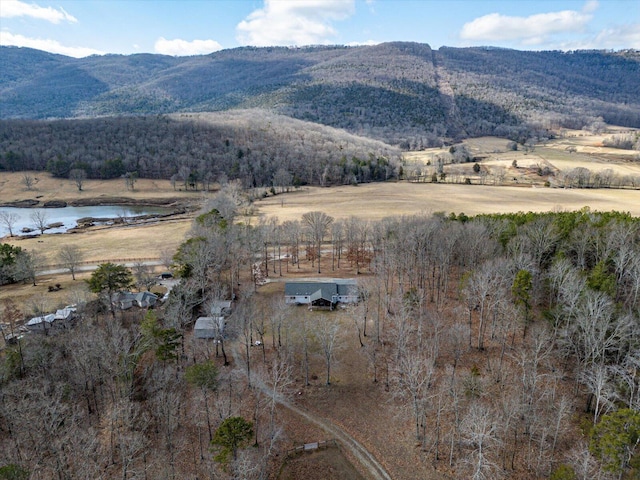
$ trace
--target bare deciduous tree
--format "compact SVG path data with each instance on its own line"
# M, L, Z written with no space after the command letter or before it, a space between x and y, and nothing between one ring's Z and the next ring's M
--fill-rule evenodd
M421 427L426 425L425 420L426 411L427 393L430 387L434 373L434 365L432 360L428 358L424 358L419 352L411 352L402 356L397 366L399 379L398 381L402 397L408 397L411 403L415 424L416 431L415 432L417 440L425 439Z
M24 172L22 176L22 182L25 186L30 192L33 188L33 187L37 181L37 179L27 172Z
M152 286L156 284L156 277L154 274L151 266L144 263L144 262L139 261L134 263L132 270L136 284L139 289L144 287L148 292Z
M0 224L3 224L7 229L9 233L10 237L13 237L13 229L19 218L19 217L16 213L7 211L0 211Z
M315 247L318 267L317 274L321 273L321 249L324 239L328 233L330 227L334 220L331 216L319 211L306 212L302 217L302 222L307 229L308 234Z
M31 213L30 218L33 223L38 230L39 230L42 235L48 227L49 218L46 212L42 209L36 209Z
M71 274L74 281L75 279L75 274L79 266L82 262L84 258L79 248L75 245L68 244L70 245L63 245L59 252L58 258L60 262Z
M335 359L335 355L341 346L339 340L340 324L335 317L321 317L316 324L316 333L323 353L326 369L326 385L331 385L330 381L331 367Z
M83 169L72 169L69 173L69 178L75 182L78 191L82 191L84 183L87 177L86 171Z
M480 404L473 404L463 419L461 426L461 431L464 438L471 444L474 449L471 456L467 460L471 468L471 474L469 478L474 480L497 479L500 471L499 466L494 463L489 455L489 449L496 441L496 427L492 412L486 407Z

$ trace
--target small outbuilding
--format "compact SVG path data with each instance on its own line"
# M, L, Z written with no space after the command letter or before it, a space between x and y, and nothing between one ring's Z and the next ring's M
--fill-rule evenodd
M220 316L227 316L231 314L232 304L231 300L217 300L212 302L210 314L213 316L219 317Z
M225 322L224 317L221 316L217 317L200 317L196 320L194 328L194 337L200 339L218 339L224 334Z

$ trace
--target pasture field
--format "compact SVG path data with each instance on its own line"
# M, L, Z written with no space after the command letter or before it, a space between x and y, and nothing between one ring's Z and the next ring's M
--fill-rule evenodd
M265 198L255 203L260 215L267 217L276 217L281 221L298 219L308 211L320 210L336 218L346 218L354 216L375 220L391 216L441 212L474 215L484 213L502 213L535 211L540 212L559 210L576 210L585 207L600 211L609 210L627 211L636 216L640 216L640 190L618 189L565 189L504 186L417 183L400 182L396 183L368 184L357 186L345 186L329 188L306 187L294 193Z
M58 264L57 254L63 245L76 245L82 254L85 262L92 263L107 261L117 262L127 260L132 261L138 259L156 259L160 258L162 251L166 249L173 251L184 241L186 234L191 227L191 216L185 215L173 220L141 225L134 225L115 227L98 227L89 229L85 232L69 234L46 234L31 238L5 237L3 241L31 251L36 251L45 257L45 266L54 266Z
M593 173L610 169L618 176L640 176L640 162L632 161L640 152L602 147L602 140L621 130L612 126L606 134L591 135L581 131L565 131L560 139L550 141L529 151L508 149L509 140L493 137L469 139L464 142L471 154L483 159L479 162L482 169L489 173L483 185L479 185L479 176L473 172L473 163L445 165L444 170L448 177L445 183L413 183L403 182L327 188L306 187L292 194L265 198L256 203L259 213L266 217L278 217L281 221L297 219L307 211L321 210L337 218L356 216L375 220L389 216L434 212L474 214L527 211L575 210L587 207L596 210L616 210L629 212L640 217L640 190L626 189L569 189L544 187L545 178L531 172L539 166L548 167L557 175L577 167L589 168ZM433 148L418 152L408 152L403 155L408 168L420 167L428 180L438 155L448 155L449 148ZM475 185L450 183L453 174L470 178ZM496 186L493 174L501 170L504 185ZM576 149L575 154L565 150L570 146Z
M45 172L2 172L0 179L0 204L28 199L35 199L43 202L58 200L69 202L77 200L90 199L107 199L115 197L125 197L135 200L164 199L199 200L203 195L202 191L186 191L178 184L174 190L169 180L137 179L133 190L127 190L123 180L86 180L80 192L75 183L69 179L56 178ZM34 178L34 185L30 191L24 186L23 179L25 174Z

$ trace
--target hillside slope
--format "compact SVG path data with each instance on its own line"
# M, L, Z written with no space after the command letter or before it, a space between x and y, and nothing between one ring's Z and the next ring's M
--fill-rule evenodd
M38 119L215 111L259 107L297 118L332 126L408 148L418 148L438 142L443 137L463 137L495 133L516 137L554 126L582 127L602 117L606 122L640 128L640 55L635 51L617 52L592 51L576 52L527 52L486 48L442 48L435 51L425 44L396 42L370 46L351 47L331 46L295 48L275 47L263 48L245 47L191 57L174 57L147 54L94 56L78 59L23 48L0 47L0 117Z
M0 171L46 170L58 177L68 178L72 170L80 169L90 178L117 178L129 172L145 178L173 178L177 183L193 189L223 177L242 180L246 188L275 185L287 188L292 185L311 184L321 185L380 181L395 177L399 166L400 150L376 140L355 136L344 131L256 109L225 112L55 120L0 120Z

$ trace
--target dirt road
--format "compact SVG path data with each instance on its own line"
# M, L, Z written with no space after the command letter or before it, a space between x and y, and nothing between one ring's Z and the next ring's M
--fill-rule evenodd
M287 409L327 432L328 435L336 439L341 445L345 449L353 456L368 473L366 477L372 480L392 480L392 478L374 456L362 444L341 428L333 423L329 420L293 404L287 400L281 397L277 397L277 403ZM234 345L231 351L236 366L243 365L237 350ZM271 395L267 386L261 382L257 382L256 386L261 389L267 395ZM239 369L246 374L246 370L242 368Z

